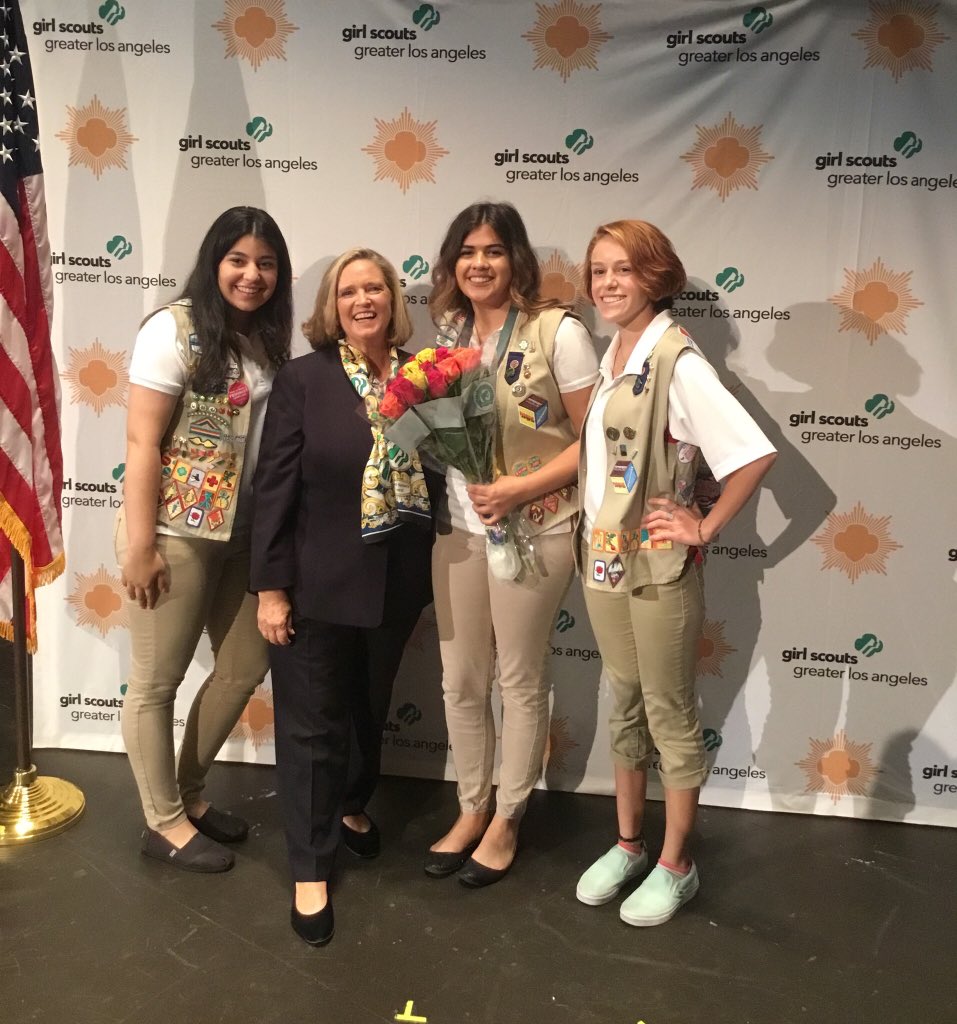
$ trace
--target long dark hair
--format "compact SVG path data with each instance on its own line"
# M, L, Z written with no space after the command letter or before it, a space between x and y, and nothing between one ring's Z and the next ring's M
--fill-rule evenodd
M560 304L556 300L540 296L541 272L539 262L531 246L525 226L515 206L505 202L477 202L462 210L449 225L432 275L433 289L428 302L432 318L437 324L446 316L470 312L471 303L458 287L454 270L465 239L474 229L488 224L502 241L510 260L512 275L510 286L511 302L528 316Z
M265 242L275 251L278 267L277 285L273 294L254 314L252 322L263 345L271 365L277 368L289 359L293 321L291 264L285 240L277 224L269 214L259 208L241 206L231 208L219 215L207 232L201 244L194 267L187 280L181 298L190 299L193 324L201 345L201 355L193 373L193 386L198 390L215 389L224 382L229 356L240 358L235 333L228 325L229 306L221 292L218 281L220 263L238 239L250 235Z

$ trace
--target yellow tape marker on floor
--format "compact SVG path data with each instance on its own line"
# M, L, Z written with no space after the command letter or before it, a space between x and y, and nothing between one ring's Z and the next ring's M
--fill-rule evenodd
M409 1022L414 1022L414 1024L425 1024L427 1017L412 1015L413 1001L409 999L406 1003L404 1011L400 1014L396 1014L394 1018L396 1021Z

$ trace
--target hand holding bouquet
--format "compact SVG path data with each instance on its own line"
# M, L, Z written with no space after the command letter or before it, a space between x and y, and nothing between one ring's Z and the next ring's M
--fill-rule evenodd
M441 346L422 350L406 363L389 383L377 411L387 439L406 451L417 449L428 454L441 464L459 470L470 484L491 483L494 478L495 384L488 367L482 365L480 350L470 348L448 348ZM486 529L489 564L495 577L510 580L534 568L533 554L527 537L506 517Z

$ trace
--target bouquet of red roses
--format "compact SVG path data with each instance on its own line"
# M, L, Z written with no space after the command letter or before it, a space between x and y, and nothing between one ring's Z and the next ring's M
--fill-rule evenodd
M377 415L387 439L403 450L424 452L441 464L459 470L469 483L489 483L494 479L495 387L489 368L482 364L480 350L470 348L448 348L440 346L421 350L400 368L396 376L389 382L379 403ZM531 546L523 532L506 519L485 528L490 569L497 577L510 580L534 568Z

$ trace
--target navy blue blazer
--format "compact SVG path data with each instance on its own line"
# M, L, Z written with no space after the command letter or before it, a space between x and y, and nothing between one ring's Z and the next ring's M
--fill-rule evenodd
M285 589L293 607L293 616L357 627L377 627L402 608L423 607L431 601L431 549L435 530L407 523L374 544L362 541L360 529L361 480L373 441L362 402L342 367L336 345L290 360L278 371L269 400L254 482L254 509L251 550L250 591ZM438 473L425 471L433 509L441 498L444 480Z

